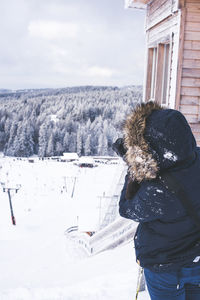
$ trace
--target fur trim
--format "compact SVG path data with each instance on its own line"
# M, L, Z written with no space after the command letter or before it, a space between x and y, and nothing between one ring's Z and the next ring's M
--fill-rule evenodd
M143 180L148 180L156 178L159 169L157 161L153 157L151 152L150 152L148 144L145 139L144 136L146 125L146 120L149 115L155 110L161 110L162 108L158 103L150 101L151 102L144 103L137 105L133 112L129 115L125 122L124 127L124 142L127 149L126 158L127 164L129 165L129 169L131 177L139 182Z

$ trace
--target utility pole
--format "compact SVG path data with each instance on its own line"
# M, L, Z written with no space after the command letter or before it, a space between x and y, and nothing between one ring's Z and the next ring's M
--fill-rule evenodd
M12 224L15 225L16 225L16 221L14 215L11 196L11 191L15 191L15 193L17 193L20 187L20 184L18 187L14 188L9 188L3 187L3 192L7 192L8 194L10 208L11 216Z
M77 177L74 177L74 182L72 191L71 198L73 198L74 194L75 188Z
M66 194L67 192L67 180L69 179L74 182L71 184L73 184L71 192L71 198L73 198L75 189L76 182L77 180L77 176L73 177L74 176L64 176L63 178L64 180Z

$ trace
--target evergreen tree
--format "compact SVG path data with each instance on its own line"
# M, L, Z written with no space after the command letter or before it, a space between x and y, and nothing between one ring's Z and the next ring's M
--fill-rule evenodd
M21 122L18 127L17 134L14 140L13 146L12 149L12 155L22 157L28 157L32 155L33 155L34 151L33 152L34 146L31 129L29 124Z
M43 123L40 128L39 133L39 147L38 154L40 157L44 157L47 156L47 152L48 136L48 127L46 123Z
M84 151L86 156L91 155L91 136L90 133L87 137L85 144Z
M7 145L6 154L7 155L13 156L14 154L12 153L15 153L14 148L14 142L16 135L17 137L18 122L14 120L10 128L10 132Z
M62 155L64 151L63 146L58 140L56 143L56 154L57 156L61 156Z
M64 136L63 142L63 146L64 152L68 152L69 150L69 145L70 141L69 134L67 131Z
M48 157L54 156L54 141L53 134L51 134L49 140L48 139L47 152L47 156L50 156Z
M77 153L80 157L82 154L82 148L83 146L82 143L83 145L82 140L82 134L81 127L79 127L77 134Z
M104 156L108 155L108 145L106 136L102 133L99 137L98 144L98 154Z
M77 151L79 155L102 155L113 154L112 147L113 140L122 135L121 129L121 125L125 117L133 108L136 103L141 100L142 91L140 87L127 88L105 87L76 87L57 90L36 91L35 90L20 94L18 93L0 98L0 150L9 155L17 155L26 156L36 154L41 156L54 155L58 155L64 151L75 152Z
M69 152L77 152L76 149L77 151L76 144L76 134L75 133L71 133L69 137L69 142L70 140L69 145Z

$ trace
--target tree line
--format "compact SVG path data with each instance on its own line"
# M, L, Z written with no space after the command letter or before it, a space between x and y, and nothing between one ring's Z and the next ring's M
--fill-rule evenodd
M35 154L42 157L49 156L59 156L66 152L76 152L80 155L113 155L112 144L122 134L121 130L123 121L127 115L141 99L142 95L142 87L135 86L121 88L113 87L87 87L82 87L51 90L38 90L22 91L19 95L18 93L0 94L0 151L8 156L27 157L31 156Z

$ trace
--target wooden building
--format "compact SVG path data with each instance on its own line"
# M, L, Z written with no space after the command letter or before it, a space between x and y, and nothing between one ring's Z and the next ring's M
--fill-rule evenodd
M62 161L70 162L74 161L78 161L79 159L79 157L77 153L73 153L67 152L69 153L63 153L63 156L61 158Z
M126 0L126 6L132 8L146 9L146 20L145 24L146 38L146 53L144 95L144 101L154 100L160 103L164 106L180 110L186 117L190 124L197 141L200 145L200 0Z

